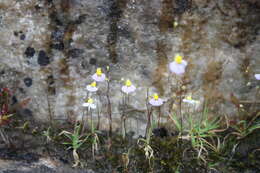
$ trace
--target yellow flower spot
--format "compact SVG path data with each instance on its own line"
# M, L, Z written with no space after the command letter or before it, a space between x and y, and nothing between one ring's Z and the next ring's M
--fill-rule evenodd
M6 120L4 121L8 120L9 116L4 115L2 118L2 120Z
M182 62L182 55L181 57L178 53L175 57L175 62L179 64L183 63Z
M88 98L87 101L87 103L92 104L94 102L92 98Z
M130 80L126 80L125 85L128 87L130 87L132 84Z
M89 85L92 87L96 87L96 82L93 82Z
M158 100L159 98L158 94L155 93L153 96L154 100Z
M96 73L99 77L100 76L102 75L102 71L101 68L97 68Z
M178 26L178 22L174 21L173 24L174 27L177 27Z
M188 100L192 100L192 97L191 96L187 96L186 100L187 99Z

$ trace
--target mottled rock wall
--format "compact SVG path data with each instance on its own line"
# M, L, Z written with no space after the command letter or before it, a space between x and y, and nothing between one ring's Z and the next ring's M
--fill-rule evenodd
M222 114L236 115L238 104L255 99L257 83L253 77L253 73L260 72L260 7L258 1L211 0L73 0L0 0L0 84L11 88L15 97L13 99L13 107L23 116L32 116L41 120L47 120L52 117L56 119L74 119L83 113L82 103L86 96L85 85L91 82L90 75L95 72L96 67L110 67L111 94L114 128L120 128L120 102L123 98L120 89L122 83L121 78L129 78L138 88L131 98L129 109L128 128L135 131L144 130L146 118L144 111L146 110L145 103L146 88L159 93L166 99L171 97L175 98L171 85L176 83L174 78L168 81L170 75L167 65L173 58L176 53L181 53L188 62L187 72L183 78L184 84L184 92L188 94L192 93L193 98L202 101L209 99L210 108ZM102 115L101 122L102 127L107 128L107 115L105 91L106 85L101 83L101 101L103 105L100 110ZM19 103L25 99L28 103L25 110ZM169 110L166 105L163 111ZM174 22L179 23L174 28Z

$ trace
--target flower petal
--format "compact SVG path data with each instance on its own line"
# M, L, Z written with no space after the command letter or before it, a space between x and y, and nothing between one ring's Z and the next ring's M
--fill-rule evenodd
M85 107L89 107L89 103L83 103L82 106Z
M95 73L96 74L92 75L92 79L96 81L97 82L101 82L105 81L106 77L105 74L102 73L100 76Z
M186 66L187 64L186 63L182 64L178 64L175 62L173 62L169 64L169 67L170 71L178 75L180 75L184 73L185 71Z
M159 98L158 100L152 99L149 100L149 103L153 106L161 106L163 104L163 100Z
M87 85L86 89L90 92L95 92L99 89L96 87L94 87L90 85Z
M258 80L260 80L260 74L255 74L255 78Z

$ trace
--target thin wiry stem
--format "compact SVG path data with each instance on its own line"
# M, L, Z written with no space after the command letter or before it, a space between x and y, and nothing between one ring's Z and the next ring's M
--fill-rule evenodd
M125 115L126 107L126 97L127 97L124 93L123 95L122 102L123 106L123 110L121 119L122 123L122 128L123 138L125 138L126 132L126 119Z
M145 136L147 136L149 132L149 130L151 127L151 120L152 110L152 106L149 110L148 99L149 101L149 88L147 88L146 104L147 112L147 123L146 132Z
M159 106L158 109L159 114L158 121L158 129L160 127L161 113L161 106Z
M107 110L109 118L109 135L111 138L112 134L112 107L110 98L109 94L110 88L110 83L108 79L107 84L107 90L106 94L108 105L107 106Z

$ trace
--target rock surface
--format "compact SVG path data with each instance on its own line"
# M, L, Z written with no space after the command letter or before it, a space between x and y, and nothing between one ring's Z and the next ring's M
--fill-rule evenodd
M73 169L67 165L59 164L46 158L42 158L37 162L32 163L28 163L24 161L20 161L4 160L0 160L0 172L3 173L94 173L94 171L86 169L85 170L77 169Z
M171 85L176 86L176 81L168 71L168 63L172 61L176 53L180 53L188 63L187 71L183 79L185 87L184 94L191 95L201 103L205 100L210 100L209 104L213 111L232 116L237 115L237 108L246 101L255 100L256 86L260 84L254 79L254 74L260 72L260 7L258 1L192 0L86 0L21 0L17 1L1 0L0 5L0 84L11 88L17 101L13 108L23 115L27 114L39 120L60 119L75 119L83 115L82 103L86 97L86 85L92 82L91 77L97 67L101 67L105 71L109 65L110 91L112 106L114 129L120 128L120 118L122 95L120 89L122 85L122 78L129 79L137 86L137 90L130 98L127 128L143 135L146 119L145 110L146 88L149 87L151 92L157 92L165 99L176 98ZM106 84L100 84L100 96L92 95L96 100L100 100L101 122L101 128L108 128L106 91ZM20 101L29 100L26 112L19 105ZM169 104L162 109L166 117ZM178 103L175 99L173 107ZM184 112L188 109L184 106Z

